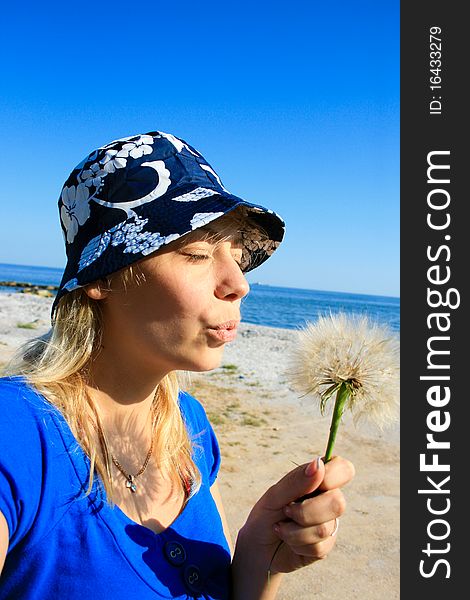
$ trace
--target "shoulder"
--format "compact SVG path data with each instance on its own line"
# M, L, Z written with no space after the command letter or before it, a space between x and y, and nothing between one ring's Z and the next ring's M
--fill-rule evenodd
M7 399L11 398L16 399L20 398L38 396L38 392L30 385L24 377L20 376L11 376L7 377L0 377L0 397Z
M204 408L200 402L192 396L186 392L180 391L179 396L179 402L181 411L190 435L193 444L194 456L197 465L203 473L203 477L208 477L209 486L213 484L217 475L220 465L221 460L220 455L220 450L216 435L209 421Z
M47 415L51 410L51 405L22 378L0 378L0 508L6 519L10 535L10 546L14 547L31 529L38 516L38 512L43 498L46 473L50 473L49 467L54 463L48 455L48 450L54 438L49 433L54 430Z
M50 447L55 445L59 435L58 425L61 421L60 411L22 377L10 377L8 378L0 378L0 452L4 455L8 453L31 456L32 454L40 456Z
M179 405L184 417L187 419L190 419L198 421L200 420L207 421L207 416L204 408L201 402L187 392L182 390L180 390L178 398Z
M0 422L10 421L15 423L15 428L25 425L31 421L41 421L45 411L49 411L53 408L42 395L37 392L23 377L5 377L0 379Z
M10 377L8 378L0 378L0 447L3 458L6 454L18 452L20 456L24 453L33 454L39 453L54 426L51 418L52 414L57 413L57 409L53 406L22 377Z
M207 434L211 436L213 435L213 430L205 409L201 402L187 392L181 390L179 393L178 401L183 418L188 428L192 434L198 436Z

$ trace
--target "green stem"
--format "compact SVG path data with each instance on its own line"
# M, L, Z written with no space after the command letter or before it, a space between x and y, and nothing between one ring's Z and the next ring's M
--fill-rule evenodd
M337 392L330 430L329 438L325 455L324 462L328 462L331 458L337 432L344 410L345 404L350 394L348 387L345 383L342 383Z

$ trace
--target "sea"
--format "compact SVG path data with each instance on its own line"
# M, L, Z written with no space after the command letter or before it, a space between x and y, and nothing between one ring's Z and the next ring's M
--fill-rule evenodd
M344 312L351 314L367 315L372 320L388 326L392 331L400 332L400 299L395 297L317 290L304 289L267 285L260 283L251 283L249 293L242 302L241 310L243 322L279 328L296 329L304 326L308 322L314 322L319 316ZM37 285L59 285L62 275L62 269L45 267L7 264L0 263L0 281L28 282ZM0 292L11 292L16 288L0 286Z

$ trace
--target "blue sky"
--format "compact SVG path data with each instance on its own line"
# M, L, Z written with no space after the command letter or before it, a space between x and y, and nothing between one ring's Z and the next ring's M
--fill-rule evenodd
M250 281L293 287L399 296L399 1L297 1L177 2L144 1L134 4L117 0L106 5L48 2L3 6L1 41L3 63L0 96L0 129L2 133L2 154L0 162L0 220L2 224L0 262L64 267L65 255L57 210L57 198L68 173L92 149L119 137L156 130L172 133L194 145L219 173L225 186L237 195L272 208L284 217L288 227L285 242L270 260L248 276Z

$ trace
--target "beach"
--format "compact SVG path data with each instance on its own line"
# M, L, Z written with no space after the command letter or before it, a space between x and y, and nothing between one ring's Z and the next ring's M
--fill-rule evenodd
M251 507L264 492L297 464L305 463L324 452L329 428L329 419L321 417L317 407L308 399L299 399L298 394L288 385L285 374L286 359L296 340L296 331L242 323L236 340L226 346L222 366L212 372L193 374L186 377L186 389L201 401L214 427L221 447L222 465L218 479L233 539L244 522ZM286 575L277 598L281 600L325 600L340 597L351 599L390 600L399 598L399 426L382 433L366 426L356 428L347 417L338 435L335 452L352 461L356 468L356 477L344 490L348 508L340 521L336 546L327 559L294 573ZM0 298L0 370L20 344L49 330L52 299L21 293L1 293Z

